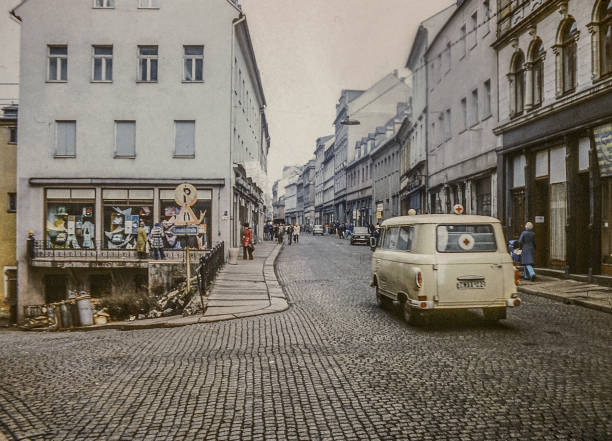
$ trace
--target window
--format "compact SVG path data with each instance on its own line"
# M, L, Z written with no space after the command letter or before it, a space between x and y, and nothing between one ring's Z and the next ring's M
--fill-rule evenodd
M509 75L511 97L510 102L510 112L511 116L518 116L523 112L524 108L525 81L524 66L524 59L522 51L519 51L514 54L511 66L511 71Z
M9 127L9 138L8 143L11 144L16 144L17 142L17 133L18 133L16 125L11 127Z
M153 190L149 189L102 189L103 201L103 249L134 249L137 237L137 232L140 222L143 222L147 233L153 225Z
M462 97L461 101L462 119L462 130L466 130L467 128L467 99Z
M532 48L531 54L532 70L531 68L532 98L532 105L535 107L541 105L543 98L543 64L545 52L542 43L538 40Z
M158 46L139 46L139 72L138 79L142 82L157 82L158 78Z
M466 53L466 25L462 25L460 29L460 35L458 45L460 55L460 59L464 57Z
M477 124L479 121L479 112L478 93L478 89L474 89L471 94L471 118L470 124L473 125Z
M115 157L135 157L136 125L135 121L115 121Z
M439 132L436 137L437 141L437 145L442 143L446 140L445 125L445 115L443 111L439 113L438 120L438 132Z
M209 189L202 189L198 188L198 199L191 208L195 217L199 222L197 225L199 235L192 237L191 242L179 239L169 231L181 210L181 208L174 199L174 189L160 189L159 219L164 231L164 246L175 249L182 249L187 243L191 248L204 249L210 249L212 242L212 191Z
M483 83L484 87L484 92L483 113L483 119L491 115L491 84L490 80L487 80Z
M399 229L399 233L396 246L396 250L403 251L412 251L413 247L414 233L414 227L410 226L403 226Z
M400 227L391 227L387 229L384 239L383 249L395 250L396 249L399 237L399 233ZM387 204L388 206L388 201Z
M94 0L94 8L114 8L114 0Z
M444 54L444 73L446 74L450 72L451 66L451 44L452 43L448 42Z
M76 121L56 121L56 151L55 155L59 157L72 157L76 156Z
M48 81L63 82L67 81L67 70L68 60L67 45L59 45L57 46L48 46Z
M45 249L95 249L95 189L57 189L47 189L46 196Z
M189 82L196 82L203 81L203 58L204 46L184 46L184 81Z
M139 8L159 8L160 6L160 0L139 0Z
M562 35L562 72L561 71L562 78L563 94L574 90L576 85L577 53L577 45L576 41L578 34L577 26L575 21L571 20L566 23L563 28Z
M484 11L483 18L483 36L487 34L489 34L488 33L490 29L489 25L490 21L490 4L489 0L485 0L483 3L483 13Z
M445 128L446 140L450 140L452 136L451 127L451 110L447 108L446 113L445 124Z
M112 66L113 46L93 46L93 81L108 82L112 81Z
M470 44L470 48L474 48L477 44L477 40L478 18L478 14L476 10L472 15L471 18L471 25Z
M175 121L175 149L174 154L175 156L192 157L195 155L195 121Z
M601 75L606 75L612 73L612 0L603 0L599 8L599 27L600 39Z
M8 204L7 211L10 212L16 212L17 208L17 202L16 193L8 193Z
M437 228L437 248L438 252L464 253L467 252L492 252L497 251L497 246L494 231L492 225L466 225L458 224L456 225L439 225Z

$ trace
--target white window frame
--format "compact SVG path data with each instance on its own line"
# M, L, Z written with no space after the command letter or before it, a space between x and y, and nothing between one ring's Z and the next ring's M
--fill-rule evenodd
M141 9L159 9L161 5L161 0L139 0L139 4L138 8Z
M204 45L183 45L183 82L190 83L199 83L204 81ZM202 48L202 54L194 55L187 55L187 48ZM191 68L191 75L192 79L187 79L186 70L186 63L187 59L192 61ZM201 60L202 66L201 72L202 78L196 78L196 68L197 60Z
M159 47L156 45L138 45L138 78L137 82L150 83L155 83L159 81ZM151 60L157 60L157 79L152 81L151 77ZM141 54L141 50L145 48L154 48L158 51L156 55L145 55ZM143 79L142 64L142 60L147 60L147 66L146 79Z
M112 67L113 55L114 51L112 45L92 45L92 82L112 82L112 78L113 74ZM95 63L97 59L101 59L101 69L102 79L95 79ZM102 55L96 55L96 48L111 48L111 55L106 54ZM110 79L106 78L106 69L109 58L111 63L111 68Z
M93 0L93 8L96 9L114 9L115 5L115 0ZM101 5L97 4L101 1Z
M68 81L68 46L65 44L48 44L47 47L47 82L58 82L63 83ZM51 79L51 60L55 58L56 60L56 75L58 79ZM66 48L66 55L60 54L51 54L52 48ZM62 65L65 65L66 73L66 79L61 79ZM61 61L64 60L65 64Z

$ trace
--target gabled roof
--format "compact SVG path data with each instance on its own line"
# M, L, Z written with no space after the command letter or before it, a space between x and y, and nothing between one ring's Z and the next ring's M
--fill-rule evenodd
M431 16L420 23L417 33L413 41L406 65L407 68L416 63L415 57L421 44L424 43L426 48L432 44L426 40L430 39L432 42L437 36L440 31L457 8L456 2L446 8Z

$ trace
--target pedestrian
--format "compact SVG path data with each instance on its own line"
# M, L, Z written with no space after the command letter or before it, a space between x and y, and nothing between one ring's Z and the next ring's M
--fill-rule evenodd
M151 247L153 250L154 259L157 260L161 257L163 261L165 258L164 249L163 234L163 230L159 223L160 222L156 222L150 233L150 237Z
M253 234L247 221L244 225L244 230L242 238L243 256L243 260L247 260L247 252L248 254L248 259L253 261L253 252L254 248L253 243Z
M139 259L143 259L147 257L147 234L144 222L140 221L137 231L136 249Z
M278 244L283 244L284 234L284 225L282 224L281 223L278 227L277 237L278 241Z
M368 231L370 235L374 235L375 231L375 228L373 224L371 222L368 227Z
M521 263L524 267L524 279L534 281L536 276L533 266L535 263L535 257L536 239L535 234L533 231L533 224L530 222L526 222L525 229L521 234L518 241L521 247Z
M293 229L293 239L296 244L300 243L299 242L299 238L300 232L301 229L299 224L297 223L296 223Z
M292 224L289 224L286 229L286 231L288 238L288 245L292 245L293 235L293 228Z

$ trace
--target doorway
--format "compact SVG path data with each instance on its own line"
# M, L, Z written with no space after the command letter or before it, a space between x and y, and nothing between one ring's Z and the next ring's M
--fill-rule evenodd
M602 270L602 274L608 275L612 275L612 178L606 178L601 180L602 214L601 234Z
M525 190L522 188L512 190L511 195L512 210L511 221L511 239L518 240L522 231L525 218Z
M45 301L47 304L62 301L66 299L67 295L67 277L64 275L45 275L44 278L44 283Z
M590 211L590 206L589 173L578 173L576 181L575 213L575 235L574 239L575 243L575 271L579 274L584 274L588 273L591 258L590 254L591 250L590 247L591 241L589 235L589 216L587 215Z
M549 230L550 220L550 199L548 179L535 180L534 199L534 215L533 220L534 228L534 232L536 236L536 248L535 263L537 267L544 267L548 266L549 250L549 240L550 234Z

